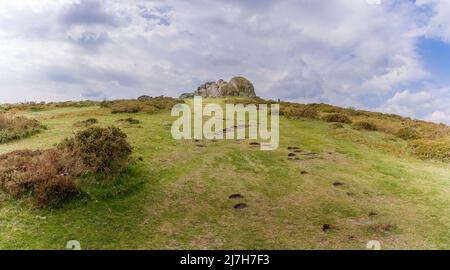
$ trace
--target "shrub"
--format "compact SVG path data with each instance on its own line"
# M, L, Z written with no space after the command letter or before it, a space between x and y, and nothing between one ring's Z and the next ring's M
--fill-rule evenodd
M314 119L318 118L318 114L316 110L312 108L304 106L294 105L290 106L282 107L281 112L282 114L289 118L297 119L302 118L307 118Z
M130 104L115 104L111 106L111 111L113 114L118 113L137 113L141 111L142 109L141 107Z
M0 143L4 143L23 138L28 137L35 134L40 132L45 127L39 123L39 121L21 116L14 116L3 113L0 116Z
M58 206L67 201L71 199L79 193L77 188L72 180L68 176L56 175L49 176L38 185L36 187L33 193L36 203L40 206Z
M408 146L411 150L414 155L422 159L431 159L443 161L450 161L450 141L446 140L438 140L416 139L418 140L413 140L408 143Z
M1 105L2 108L7 111L13 110L26 111L41 111L48 110L56 108L69 107L83 107L94 106L98 104L98 103L99 102L86 100L87 101L76 101L54 102L25 102L13 104L7 104Z
M359 130L365 130L374 131L378 130L377 126L373 123L368 121L359 121L352 124L353 128Z
M180 99L173 98L160 96L161 97L154 97L144 96L144 98L142 97L138 100L125 100L105 101L101 102L100 106L104 108L110 108L113 113L136 113L141 112L152 113L156 112L160 110L171 109L175 105L179 103L184 103L184 101Z
M93 118L89 118L89 119L75 123L74 125L80 127L87 127L98 123L99 121L97 119Z
M30 193L38 206L56 206L70 199L79 193L74 183L64 171L63 161L60 157L59 151L53 149L44 151L29 151L31 150L16 151L6 154L0 156L0 187L14 197L18 198Z
M126 123L132 125L136 124L140 124L141 122L140 120L133 118L129 117L131 118L127 118L118 120L120 122Z
M254 104L254 105L265 104L269 105L274 103L273 101L269 100L265 100L259 97L255 97L242 97L228 98L224 100L224 103L227 104L241 104L245 105Z
M400 129L394 134L394 135L399 138L406 140L420 139L419 133L413 128L411 127L405 127Z
M323 120L327 122L332 122L345 123L349 124L352 123L351 119L347 116L345 114L337 113L333 113L322 116L322 120Z
M117 128L113 127L105 128L93 127L79 132L72 138L67 139L57 146L59 148L40 151L22 150L0 155L0 188L15 197L21 197L28 194L32 196L38 206L56 206L74 197L79 193L73 178L86 171L107 173L107 176L111 176L113 172L119 172L127 165L131 149L126 140L126 135Z
M131 153L131 147L126 140L127 136L119 128L115 127L102 128L100 127L92 127L81 131L76 134L75 137L67 139L58 146L58 148L69 153L73 158L73 162L77 164L81 163L83 167L89 171L105 173L109 174L120 171L128 165L129 157Z

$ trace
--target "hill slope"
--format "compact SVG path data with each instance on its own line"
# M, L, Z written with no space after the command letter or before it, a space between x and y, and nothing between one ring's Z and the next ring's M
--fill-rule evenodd
M0 153L26 148L35 149L52 147L73 132L75 123L94 116L102 126L117 125L127 133L137 161L119 178L108 184L97 183L91 179L79 179L79 185L90 195L85 199L73 201L58 209L34 209L28 199L14 200L0 190L0 249L64 249L67 241L74 239L80 241L83 249L331 249L364 249L368 240L379 240L383 249L450 249L450 164L419 160L406 153L406 141L395 140L381 132L358 131L349 127L334 129L332 124L317 120L299 120L282 117L280 125L280 146L278 150L267 152L251 146L248 141L174 141L170 134L170 124L173 119L167 111L155 113L113 114L106 108L91 106L80 108L70 107L37 112L27 112L26 115L39 119L48 128L39 134L22 140L0 145ZM131 116L141 121L139 125L122 124L117 121ZM298 160L288 160L289 147L297 147L304 152L296 153ZM243 209L233 209L238 202L249 206ZM240 194L244 198L230 199L231 194Z

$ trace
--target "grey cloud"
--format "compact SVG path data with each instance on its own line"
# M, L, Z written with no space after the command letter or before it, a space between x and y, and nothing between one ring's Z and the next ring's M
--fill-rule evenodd
M85 81L72 72L67 70L65 70L58 68L53 68L51 69L46 71L46 73L49 79L55 82L61 83L72 84L83 84L84 82Z
M147 20L152 20L157 22L157 24L162 25L169 26L171 22L171 14L173 10L174 9L168 6L163 6L151 8L149 8L143 5L139 5L138 7L139 11L139 15L143 18Z
M74 25L100 25L117 26L119 23L119 19L112 14L105 11L104 6L102 1L98 0L81 0L80 3L75 3L68 6L63 10L60 18L62 23L69 26Z
M265 98L302 99L313 101L326 101L344 106L354 106L362 104L366 107L379 106L408 84L424 80L424 72L416 48L417 37L423 35L417 21L424 17L413 1L403 1L397 5L369 6L363 1L336 0L330 1L292 0L281 1L259 0L225 0L217 1L195 0L189 1L179 0L157 1L83 0L70 4L34 2L42 8L17 8L11 0L0 12L0 31L2 59L0 66L0 81L37 99L57 97L79 98L104 94L112 98L135 97L140 94L177 96L182 92L190 91L204 80L228 79L240 73L252 80L259 95ZM399 100L395 99L389 104L394 109ZM447 110L442 109L435 114L439 117ZM8 16L3 16L2 10L7 10ZM18 102L24 96L16 96Z
M98 99L105 98L106 96L102 91L90 89L86 89L81 95L85 98L90 99Z
M318 73L311 69L304 63L299 63L297 69L275 82L271 89L276 96L277 94L277 98L281 98L293 100L302 99L314 99L318 100L321 99L324 92L324 83L323 79Z
M86 31L82 33L80 37L75 38L73 37L69 37L69 40L82 47L89 49L95 49L109 42L111 40L106 32L97 33Z

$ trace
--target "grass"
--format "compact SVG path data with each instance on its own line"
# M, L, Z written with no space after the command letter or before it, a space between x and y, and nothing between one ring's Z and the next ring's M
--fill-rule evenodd
M73 133L75 123L94 116L101 126L110 126L129 116L140 121L140 125L126 125L120 126L127 134L137 159L128 171L107 185L92 180L89 175L78 180L78 185L86 192L86 196L56 209L35 209L28 199L13 200L0 191L0 249L64 249L67 241L75 239L81 242L82 249L364 249L368 240L380 240L383 249L450 249L450 164L418 160L405 152L406 142L377 131L371 132L354 130L346 125L340 129L330 128L330 124L319 120L298 120L282 118L280 125L280 148L272 152L265 152L250 146L247 141L223 141L213 142L175 141L170 136L170 124L173 119L167 111L155 113L111 114L110 110L92 106L80 108L61 108L52 110L25 113L40 120L48 128L37 135L18 141L0 145L0 153L26 148L35 149L50 148ZM287 160L288 146L296 146L306 151L317 153L313 159ZM233 193L241 193L245 198L241 199L249 208L238 210L232 208L238 202L227 198ZM382 224L396 225L393 231L376 230ZM332 224L335 228L326 233L322 231L323 224ZM369 218L367 214L375 210L379 215ZM343 182L342 186L332 186L335 181ZM207 147L196 147L200 143Z

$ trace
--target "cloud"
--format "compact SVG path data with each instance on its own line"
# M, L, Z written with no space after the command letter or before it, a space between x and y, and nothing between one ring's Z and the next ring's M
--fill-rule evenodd
M450 16L449 12L450 8L450 1L446 0L416 0L417 4L427 10L432 15L428 22L424 27L424 30L427 37L435 38L440 39L446 42L450 42Z
M100 91L92 89L86 89L82 94L83 97L89 99L97 99L104 98L107 96L101 91Z
M70 26L75 25L97 25L118 26L119 20L115 15L106 11L102 1L98 0L82 0L78 3L73 3L63 7L61 13L60 18L60 22L64 25Z
M333 0L321 1L299 0L273 1L240 1L170 0L166 1L72 0L36 1L0 1L0 53L2 57L0 64L0 88L12 91L0 96L0 102L22 101L24 97L31 99L57 99L112 98L130 98L144 94L176 96L194 89L203 81L231 78L236 75L246 76L254 82L258 95L268 98L278 98L311 102L320 101L341 105L401 112L407 115L430 119L435 111L419 109L413 98L425 99L427 93L433 96L445 85L411 91L433 78L425 68L417 51L417 40L425 36L450 41L450 30L447 13L448 1L438 0L396 1L382 1L382 5L370 5L364 0ZM442 115L449 111L440 107L433 118L445 119ZM91 94L87 89L95 89L99 95Z
M85 31L75 37L74 35L67 37L76 44L82 47L84 47L88 49L94 49L102 46L110 41L108 34L104 32L97 33L93 32Z
M389 99L378 109L385 112L398 114L415 118L420 118L439 123L441 122L446 123L450 123L450 107L447 105L450 104L450 88L435 88L432 87L415 92L409 90L405 90L397 93Z
M170 6L152 7L148 7L144 5L139 5L138 7L139 11L139 15L143 18L148 21L155 21L157 24L162 25L169 26L171 21L171 17L173 13L173 8L169 7Z

